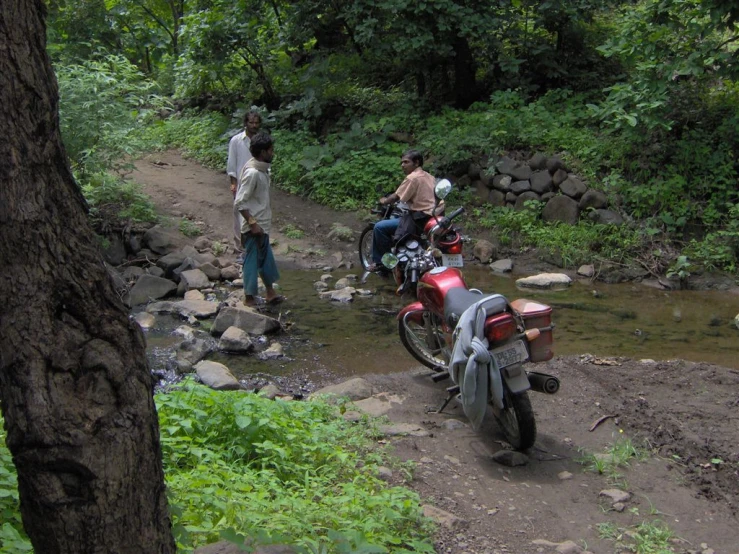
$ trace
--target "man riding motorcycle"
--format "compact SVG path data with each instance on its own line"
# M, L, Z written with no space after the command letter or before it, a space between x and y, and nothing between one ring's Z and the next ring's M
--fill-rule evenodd
M384 205L402 201L408 204L410 211L407 215L399 219L386 219L379 222L375 225L373 234L372 257L373 264L366 269L371 272L384 271L384 267L381 262L382 256L391 250L393 242L406 234L414 232L416 228L422 229L425 223L433 214L436 206L434 192L435 178L422 169L424 159L422 155L418 150L409 150L401 156L401 167L406 177L395 192L380 199L379 203Z

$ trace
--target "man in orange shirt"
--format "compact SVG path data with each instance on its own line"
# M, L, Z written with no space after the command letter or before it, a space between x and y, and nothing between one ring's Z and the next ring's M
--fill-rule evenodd
M382 205L389 204L399 201L406 202L414 216L432 216L435 206L435 197L434 192L435 178L422 169L424 159L422 154L416 150L408 150L401 158L401 167L406 177L395 192L378 200ZM372 256L373 263L367 271L380 271L384 269L381 263L382 256L391 249L393 236L402 220L396 218L379 221L375 226L373 233Z

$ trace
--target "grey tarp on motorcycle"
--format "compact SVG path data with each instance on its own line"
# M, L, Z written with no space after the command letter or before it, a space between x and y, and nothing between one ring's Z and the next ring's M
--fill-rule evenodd
M480 427L487 409L488 397L488 387L492 389L492 399L497 407L502 408L503 390L501 376L494 359L488 351L488 341L484 336L484 324L489 306L499 305L500 295L485 296L484 298L467 308L461 317L454 331L454 344L449 367L449 372L454 383L459 385L463 409L475 431Z

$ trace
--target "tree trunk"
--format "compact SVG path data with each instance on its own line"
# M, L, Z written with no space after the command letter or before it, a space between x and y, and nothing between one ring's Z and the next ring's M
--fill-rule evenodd
M456 107L464 110L477 100L477 93L476 70L474 59L467 39L457 34L456 38L453 45L455 56L454 64L455 70L455 78L454 80L456 89L455 102Z
M17 468L22 519L37 553L175 553L166 501L156 412L152 394L152 380L145 356L145 342L139 327L132 322L113 288L86 217L84 200L72 176L60 138L57 83L45 50L44 0L3 0L0 5L0 210L0 398L7 431L7 443Z

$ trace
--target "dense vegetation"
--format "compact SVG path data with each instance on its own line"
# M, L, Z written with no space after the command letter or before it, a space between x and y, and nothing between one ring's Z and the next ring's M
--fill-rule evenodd
M277 402L255 395L218 392L186 381L176 390L156 396L169 501L178 551L191 552L195 547L225 538L238 542L249 536L264 544L281 542L303 546L310 553L388 552L403 553L434 552L428 539L431 529L428 521L421 517L418 497L406 488L390 487L378 477L378 466L389 463L386 453L375 446L372 422L348 423L341 417L339 407L320 402ZM15 471L6 444L0 417L0 514L3 522L0 531L0 548L4 552L32 552L20 519ZM401 474L412 469L402 465L395 470Z
M210 166L223 168L228 134L237 131L245 107L258 105L279 141L275 175L279 186L340 208L361 208L398 181L397 157L410 144L428 153L434 172L451 174L472 160L494 160L497 154L558 153L594 187L604 190L630 221L628 229L603 229L583 224L579 230L545 229L536 217L483 206L478 208L479 224L494 229L514 246L539 246L555 251L566 264L596 257L635 261L659 274L680 259L682 271L701 267L736 271L739 248L739 88L737 81L739 3L710 0L593 0L488 2L444 0L354 0L342 3L321 1L121 0L50 1L49 45L61 86L64 139L78 176L93 207L111 202L114 185L105 173L140 148L180 146ZM153 216L131 187L122 191L134 205L124 216L146 219Z

